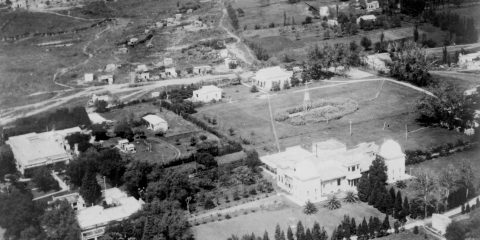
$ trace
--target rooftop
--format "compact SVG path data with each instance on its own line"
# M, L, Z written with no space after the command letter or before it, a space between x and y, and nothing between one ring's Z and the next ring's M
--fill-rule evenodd
M149 123L155 125L163 123L166 123L166 121L160 117L156 115L147 115L142 118L143 119Z
M215 92L222 91L222 89L217 87L213 85L209 85L207 86L201 86L203 87L199 89L194 91L194 93L206 94L209 93Z
M68 135L77 132L82 132L79 127L72 128L54 131L56 130L40 133L30 133L22 135L9 137L7 143L11 146L15 159L24 166L39 164L41 164L48 160L68 159L70 156L67 152L67 146L63 146L64 138Z
M113 188L111 189L107 189L105 192L107 204L113 204L117 206L106 208L106 209L98 205L86 208L78 211L77 214L77 218L79 225L82 230L89 229L98 226L106 225L108 223L112 221L119 221L127 218L141 209L144 202L140 199L138 200L133 197L129 197L123 192L117 188Z
M89 113L88 116L90 120L93 124L100 124L106 122L113 122L110 120L108 120L101 116L100 114L96 113Z
M270 67L261 69L256 73L254 77L256 80L265 81L275 81L279 79L285 78L289 78L293 75L293 71L288 71L278 66L274 66L276 67Z

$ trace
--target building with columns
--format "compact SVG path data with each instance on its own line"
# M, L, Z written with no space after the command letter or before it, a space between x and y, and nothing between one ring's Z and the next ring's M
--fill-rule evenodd
M405 174L405 157L399 144L392 140L385 141L380 147L373 142L366 143L362 143L350 149L343 143L333 139L326 141L313 143L310 151L300 146L296 146L288 148L283 152L261 157L261 161L265 164L265 168L274 176L277 184L280 188L289 193L289 197L297 203L302 204L307 201L318 202L326 200L330 195L351 190L356 192L356 186L362 174L368 171L373 160L378 156L384 159L387 168L388 182L393 182L406 179L410 176Z

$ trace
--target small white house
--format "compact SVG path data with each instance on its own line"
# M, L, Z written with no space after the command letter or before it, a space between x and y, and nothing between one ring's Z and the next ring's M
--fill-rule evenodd
M197 90L193 91L192 101L197 102L209 102L213 100L217 101L221 99L222 97L222 89L219 88L213 85L208 85L210 86L202 86L202 88Z
M198 75L202 74L202 75L210 72L212 68L213 67L206 65L202 65L204 66L197 66L193 67L193 74Z
M375 0L376 1L367 1L366 4L366 10L367 12L371 12L376 10L379 9L379 2Z
M135 70L137 72L144 72L148 71L148 67L144 64L141 64L137 66Z
M156 115L154 115L150 114L152 115L147 115L142 118L147 124L147 128L153 131L163 131L163 132L167 131L168 127L168 122Z
M471 70L476 69L480 69L480 50L479 52L467 54L459 54L458 61L458 65L462 68Z
M151 95L152 98L158 98L160 96L160 92L156 91L154 92L152 92Z
M87 82L92 82L94 79L94 74L92 73L85 73L84 76L84 81Z
M148 81L150 78L150 73L148 72L142 72L138 74L138 78L142 80L143 81Z
M319 8L319 14L321 18L326 17L328 17L330 13L329 8L328 6L322 6L320 7Z
M166 77L171 77L175 78L177 77L177 73L175 67L168 67L170 68L166 68L165 71Z
M118 142L117 147L121 152L128 153L135 153L136 151L135 145L130 143L129 142L127 139L120 139Z
M274 66L276 67L272 67L264 68L258 71L257 72L253 78L253 80L254 84L263 89L266 91L270 91L272 90L274 85L278 84L282 89L286 81L287 82L290 83L291 78L293 74L293 71L288 71L278 66Z
M328 26L333 27L334 26L338 26L339 25L337 20L333 19L329 19L327 22Z
M180 21L182 17L182 14L175 14L175 19L176 21Z
M358 17L356 21L357 24L360 24L361 20L366 21L376 21L376 16L374 15L365 15Z
M164 58L163 63L164 66L168 66L173 65L173 59L171 58Z
M117 69L117 65L113 63L109 63L111 64L107 64L105 68L105 72L113 72Z

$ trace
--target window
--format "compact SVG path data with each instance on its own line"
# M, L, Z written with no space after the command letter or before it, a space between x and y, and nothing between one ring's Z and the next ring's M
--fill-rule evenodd
M337 179L337 185L340 186L341 184L341 179Z
M355 171L355 166L353 166L352 169L352 171Z

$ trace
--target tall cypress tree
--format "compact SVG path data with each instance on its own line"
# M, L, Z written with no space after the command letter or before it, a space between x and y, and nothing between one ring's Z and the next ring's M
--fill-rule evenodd
M286 240L285 234L286 233L282 230L280 238L280 240Z
M398 191L395 200L395 207L394 205L395 211L395 218L401 218L402 214L403 205L402 200L402 196L400 191Z
M87 167L85 175L82 181L82 184L79 191L81 195L87 203L88 204L95 204L101 197L101 188L97 181L96 177L96 173L91 167Z
M268 232L265 230L263 237L263 240L269 240Z
M389 193L391 197L391 200L392 198L395 202L396 196L396 195L395 191L393 187L391 187L389 191Z
M352 217L351 219L350 226L350 230L352 235L356 235L356 231L357 227L355 220L356 219Z
M374 217L373 220L374 224L373 224L375 228L375 233L376 231L377 235L381 232L381 229L382 223L378 217Z
M305 240L313 240L312 234L310 229L308 227L305 234Z
M294 235L290 226L289 226L287 230L287 240L294 240Z
M359 199L364 202L367 202L371 193L371 188L369 179L367 173L363 173L357 185L357 190Z
M320 240L321 238L321 228L318 222L316 221L315 221L312 228L312 238L315 240Z
M343 233L345 233L342 231L344 231L341 224L337 227L336 235L337 233L336 237L338 237L335 239L341 240L345 237Z
M403 202L403 208L402 206L403 214L405 217L409 215L410 215L410 210L409 201L407 197L406 195Z
M279 224L277 224L275 229L275 233L274 238L276 240L280 240L281 234L281 230Z
M385 218L382 224L382 231L385 235L387 232L390 228L389 216L388 213L385 217Z
M297 224L296 237L297 240L305 240L305 230L301 221L300 220Z
M361 231L362 235L364 238L368 238L369 234L369 226L365 217L364 218L361 224Z
M373 238L375 237L375 231L377 227L375 226L375 222L373 217L372 216L369 218L368 227L368 235Z

